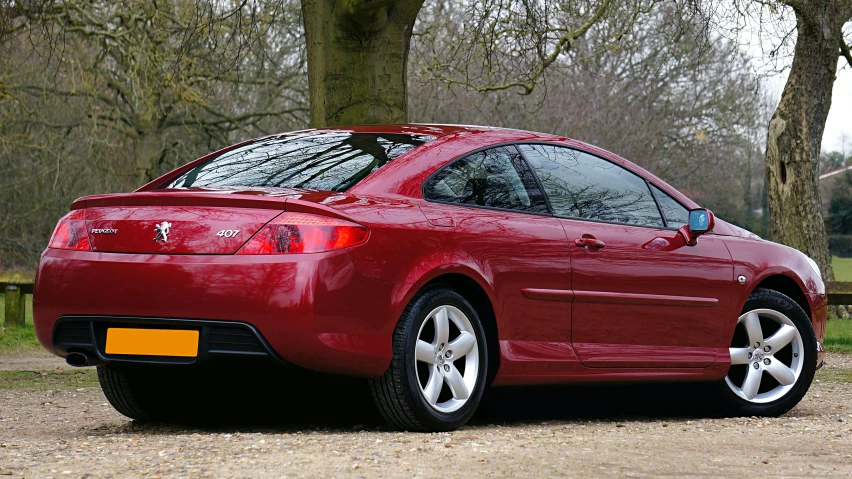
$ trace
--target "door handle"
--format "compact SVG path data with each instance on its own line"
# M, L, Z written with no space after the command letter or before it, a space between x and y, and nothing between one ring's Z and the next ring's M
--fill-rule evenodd
M585 248L592 247L600 249L605 247L605 243L593 237L588 237L584 236L584 237L575 239L574 242L576 246Z

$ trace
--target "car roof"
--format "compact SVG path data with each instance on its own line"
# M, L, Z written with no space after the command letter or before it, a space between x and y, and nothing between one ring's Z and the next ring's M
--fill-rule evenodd
M358 133L383 133L429 135L437 138L464 132L469 134L482 133L495 133L504 132L511 135L520 133L528 135L532 133L545 136L554 136L541 133L536 133L517 129L498 127L475 125L443 124L429 123L407 123L403 124L347 125L300 130L292 133L344 131Z

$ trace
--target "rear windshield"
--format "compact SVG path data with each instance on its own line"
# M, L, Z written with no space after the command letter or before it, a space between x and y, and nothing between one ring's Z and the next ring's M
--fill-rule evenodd
M164 188L217 187L286 187L333 191L344 191L389 162L416 147L435 138L431 136L406 134L330 132L284 135L262 139L221 154L193 168Z

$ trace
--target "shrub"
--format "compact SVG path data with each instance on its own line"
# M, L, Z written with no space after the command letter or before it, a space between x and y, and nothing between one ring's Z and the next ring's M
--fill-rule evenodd
M852 235L829 235L828 237L829 249L832 255L840 257L848 258L852 257Z
M832 224L832 231L839 234L848 235L852 234L852 172L848 171L839 175L831 194L828 215Z

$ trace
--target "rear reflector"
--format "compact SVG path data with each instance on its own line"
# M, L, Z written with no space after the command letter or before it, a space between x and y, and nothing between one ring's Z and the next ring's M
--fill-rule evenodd
M62 218L58 223L48 246L49 248L91 251L90 245L86 229L85 218L85 210L74 210Z
M302 213L283 213L258 232L239 250L237 254L248 255L271 254L304 253L312 253L328 251L360 245L367 241L369 234L368 229L361 225L344 220L318 215Z

